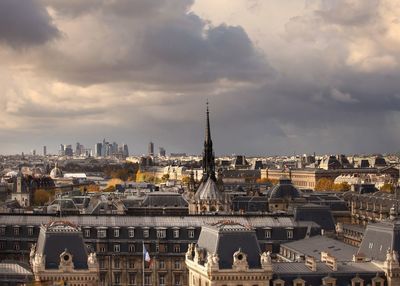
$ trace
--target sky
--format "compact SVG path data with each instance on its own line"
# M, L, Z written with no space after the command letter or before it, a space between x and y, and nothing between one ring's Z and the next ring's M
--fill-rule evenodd
M206 100L210 103L211 129L216 155L233 154L262 155L317 153L376 153L397 152L400 148L400 1L394 0L149 0L1 0L0 6L0 154L9 154L36 149L39 153L45 144L50 152L56 152L59 145L80 143L90 148L104 139L128 144L132 154L146 153L148 141L154 141L156 148L163 146L169 152L201 153L204 134Z

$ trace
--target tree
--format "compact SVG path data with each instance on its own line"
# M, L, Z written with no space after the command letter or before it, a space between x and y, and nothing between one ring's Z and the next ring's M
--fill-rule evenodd
M380 189L380 191L391 193L395 192L394 191L394 187L393 185L389 183L385 183Z
M351 188L351 187L347 182L344 182L336 184L333 185L333 189L334 191L345 192L350 190Z
M327 191L334 190L334 183L332 179L326 178L322 178L317 181L315 188L316 191Z
M161 178L162 181L164 182L168 181L170 177L169 174L164 174Z
M42 206L49 201L49 200L51 196L48 192L42 189L39 189L35 191L34 196L34 204L37 205Z

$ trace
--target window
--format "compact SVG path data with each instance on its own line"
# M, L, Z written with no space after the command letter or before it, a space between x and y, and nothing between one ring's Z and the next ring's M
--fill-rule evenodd
M116 284L120 284L121 282L121 274L119 273L114 273L114 283Z
M102 259L97 260L99 261L99 268L101 269L105 268L105 261L106 260Z
M129 252L135 252L135 245L133 244L129 244L128 249Z
M181 275L177 274L174 276L174 284L177 286L178 286L182 285L181 280Z
M188 237L190 238L194 238L194 229L188 229Z
M157 229L157 238L165 238L166 236L166 229Z
M119 258L115 258L114 261L114 268L120 268L120 259Z
M0 229L0 234L1 236L5 236L6 232L6 226L1 226Z
M14 243L13 249L17 251L21 250L20 249L20 244L16 242L17 243Z
M105 229L99 229L98 228L97 233L98 238L106 238L107 236L107 230Z
M163 260L159 260L158 267L160 269L165 269L165 261Z
M271 238L271 230L270 229L266 229L265 232L265 238Z
M166 281L165 276L164 274L160 274L159 277L159 285L161 286L165 286L166 285L165 282Z
M152 284L151 281L151 275L150 274L146 274L144 278L145 278L144 285L151 285Z
M115 228L114 231L114 237L119 237L120 232L119 228Z
M91 233L89 228L85 228L84 231L84 235L86 238L90 237Z
M28 226L27 230L28 236L32 236L34 232L34 227L32 226Z
M114 252L120 252L120 244L114 244Z
M135 268L135 260L133 259L129 259L128 264L129 268L131 268L131 269Z
M19 236L20 231L20 227L19 226L15 226L13 230L14 237L15 236Z
M175 260L174 263L174 268L176 269L180 269L181 268L181 264L179 260Z
M174 247L174 253L180 253L180 245L179 244L175 244Z
M128 234L129 238L133 238L135 235L135 229L133 228L129 228L128 230Z
M5 243L6 242L2 241L0 243L0 249L4 249L5 247Z
M129 273L129 284L134 285L136 284L136 274L134 273Z
M148 238L149 236L149 229L147 228L145 229L143 229L143 236L144 238Z
M99 250L99 252L106 252L106 245L102 244L98 246L100 247L98 248Z
M173 232L173 238L179 238L179 229L174 229Z
M293 230L287 230L287 237L288 239L292 239L293 237Z

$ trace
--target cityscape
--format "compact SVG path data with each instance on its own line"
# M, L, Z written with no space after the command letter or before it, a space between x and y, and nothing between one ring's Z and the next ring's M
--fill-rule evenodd
M400 286L400 122L399 118L400 7L396 0L229 1L193 0L98 0L94 1L0 0L0 109L0 286L13 286L337 286Z

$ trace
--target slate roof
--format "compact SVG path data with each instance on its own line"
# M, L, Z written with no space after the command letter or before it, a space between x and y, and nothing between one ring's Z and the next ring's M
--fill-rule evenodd
M335 221L333 217L332 213L329 207L320 205L310 204L305 204L307 205L299 206L295 207L294 214L294 219L297 221L313 221L321 226L321 228L327 231L335 231Z
M369 223L365 231L358 253L362 254L369 258L380 261L385 261L386 257L387 250L390 249L400 252L400 220L396 220L392 221L388 220L377 223Z
M215 182L210 178L208 178L205 182L203 181L200 185L194 197L196 201L203 200L217 200L221 201L225 199L224 198L223 194L218 188Z
M73 257L73 262L76 269L88 269L87 261L88 255L88 251L83 239L81 230L77 227L70 223L58 221L56 221L46 225L42 225L39 235L36 249L36 253L42 254L45 258L45 269L57 269L60 262L60 254L64 252L66 248L70 254L71 253Z
M1 263L0 264L0 275L22 275L31 276L33 275L30 269L26 268L21 265L17 263L7 262L3 262Z
M269 227L287 227L306 226L317 227L318 225L312 222L295 222L292 217L286 216L223 216L225 215L211 216L200 215L192 216L119 216L115 215L111 216L74 215L63 216L63 219L75 224L85 226L99 227L104 226L111 227L115 226L126 227L132 226L137 227L145 226L160 227L169 227L173 226L180 227L200 227L206 224L212 224L222 220L233 220L242 225L249 225L256 228ZM5 225L37 225L49 223L53 216L40 215L16 215L0 214L0 221Z
M275 199L292 198L290 199L298 198L301 196L300 192L292 183L290 179L280 179L278 184L272 188L271 192L270 193L270 197L271 199Z
M357 247L352 246L338 240L319 235L312 237L296 241L283 244L280 246L288 249L305 256L312 256L318 260L320 260L321 254L322 251L327 252L338 259L338 261L352 261L353 255L357 253Z
M336 279L336 285L341 286L345 286L350 285L351 279L357 275L364 280L369 281L377 275L385 279L385 273L380 267L370 262L337 262L337 271L334 271L323 262L317 262L317 270L314 272L307 267L304 262L278 262L273 264L273 279L281 279L285 281L285 285L292 285L294 279L301 278L305 280L307 286L320 286L322 278L329 276Z
M143 207L188 207L188 203L183 197L181 194L173 193L168 193L158 192L156 193L149 193L143 201L142 204Z
M240 249L244 253L247 255L247 260L250 268L261 268L260 257L261 251L257 239L255 231L253 229L244 226L235 222L224 222L211 225L203 226L199 237L198 244L200 248L205 249L209 253L216 253L219 257L219 265L220 269L228 269L232 268L233 260L233 254Z

